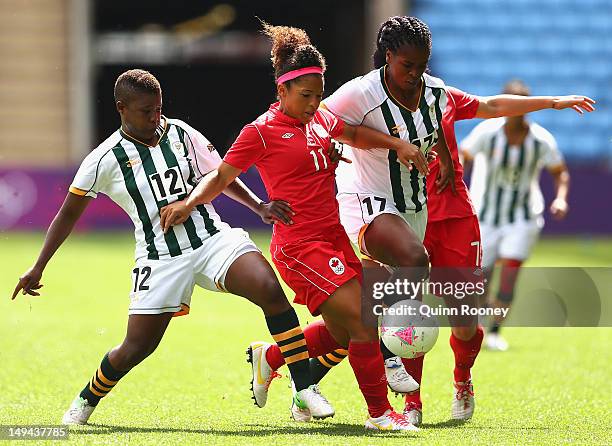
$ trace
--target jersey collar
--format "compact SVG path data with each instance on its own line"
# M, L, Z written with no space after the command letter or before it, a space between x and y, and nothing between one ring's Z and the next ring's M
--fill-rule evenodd
M157 147L165 135L168 129L168 120L163 114L161 118L164 123L161 123L156 130L156 134L160 135L155 145L150 145L143 142L135 138L128 134L120 127L120 132L121 136L133 143L135 143L149 147Z
M395 105L412 113L415 113L418 109L421 102L421 97L423 96L423 92L425 87L425 81L422 75L421 78L421 86L419 96L419 102L417 103L417 107L413 110L409 108L404 105L398 100L393 96L387 84L385 74L387 66L388 65L384 65L379 71L380 72L381 82L384 90L387 95L390 99Z
M299 119L291 117L283 113L280 109L280 102L277 102L270 105L269 111L271 112L275 119L283 123L294 126L303 127L305 126Z

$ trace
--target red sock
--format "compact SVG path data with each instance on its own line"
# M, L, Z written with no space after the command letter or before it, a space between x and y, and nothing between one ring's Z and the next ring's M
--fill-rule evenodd
M309 353L309 358L314 358L344 347L339 345L331 335L327 329L323 321L319 320L310 324L303 330ZM266 352L266 360L272 369L276 370L286 363L279 347L274 343Z
M409 359L402 358L402 362L408 374L409 374L421 385L424 355L417 358ZM416 403L421 408L420 389L411 394L407 394L405 397L405 403Z
M464 341L457 338L451 332L450 341L450 345L454 353L455 359L454 378L456 382L465 382L471 378L470 370L473 365L478 354L481 348L482 341L484 336L484 332L481 326L478 326L475 334L470 340Z
M380 340L368 342L350 342L348 356L360 389L366 401L368 407L368 411L371 417L379 417L387 410L392 408L387 398L387 385L382 354L380 350Z

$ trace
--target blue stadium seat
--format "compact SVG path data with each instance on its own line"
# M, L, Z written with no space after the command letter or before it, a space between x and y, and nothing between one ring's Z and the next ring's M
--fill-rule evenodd
M413 0L411 13L429 23L433 37L433 56L430 64L433 72L447 83L474 94L489 95L498 93L507 80L514 77L522 77L532 89L533 94L543 95L576 93L588 95L598 99L597 112L586 117L581 117L572 112L543 111L533 116L554 134L567 157L583 160L588 158L609 157L612 150L609 130L612 126L612 24L612 0L514 0L510 2L503 0ZM463 137L475 123L458 125L458 137Z

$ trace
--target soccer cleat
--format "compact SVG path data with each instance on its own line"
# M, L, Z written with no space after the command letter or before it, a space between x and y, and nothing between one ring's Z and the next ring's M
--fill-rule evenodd
M303 415L305 415L304 411L308 410L313 419L323 419L335 416L335 410L327 400L320 392L318 385L314 384L305 389L295 393L293 400L293 404L302 411Z
M309 422L313 419L310 411L308 408L302 409L298 407L296 403L294 398L292 398L291 411L291 416L294 421L299 422ZM292 395L296 395L296 390L295 385L293 379L291 379L291 383Z
M506 340L502 336L497 333L489 333L486 337L485 341L485 345L488 350L494 351L498 351L502 352L508 350L508 344Z
M271 368L266 359L266 352L272 344L261 341L251 343L247 350L247 362L251 363L252 367L252 371L251 390L253 394L252 398L256 406L262 408L266 405L269 387L273 379L282 376Z
M388 409L382 416L375 418L371 417L366 420L365 427L367 429L386 431L418 431L419 429L408 421L404 415L397 413L391 409Z
M419 427L422 423L422 407L421 403L415 402L407 402L404 409L403 414L409 422L413 425Z
M391 390L397 394L405 394L414 392L419 389L419 385L406 371L400 357L397 356L384 360L385 368L385 372L388 385Z
M85 425L95 408L95 406L90 406L88 400L83 398L79 395L73 400L73 401L69 409L64 413L62 420L62 424L67 425Z
M471 418L475 409L475 401L473 387L471 380L466 381L468 382L454 382L455 392L455 396L453 399L451 410L452 414L452 419L457 420L466 421Z

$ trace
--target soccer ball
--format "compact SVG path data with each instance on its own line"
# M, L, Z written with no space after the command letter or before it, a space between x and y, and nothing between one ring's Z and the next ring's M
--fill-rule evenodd
M430 313L420 308L427 305L419 301L413 300L404 300L394 304L385 311L380 324L380 336L384 344L391 352L400 357L410 359L419 357L430 351L436 343L439 331L437 319L432 316L425 316Z

